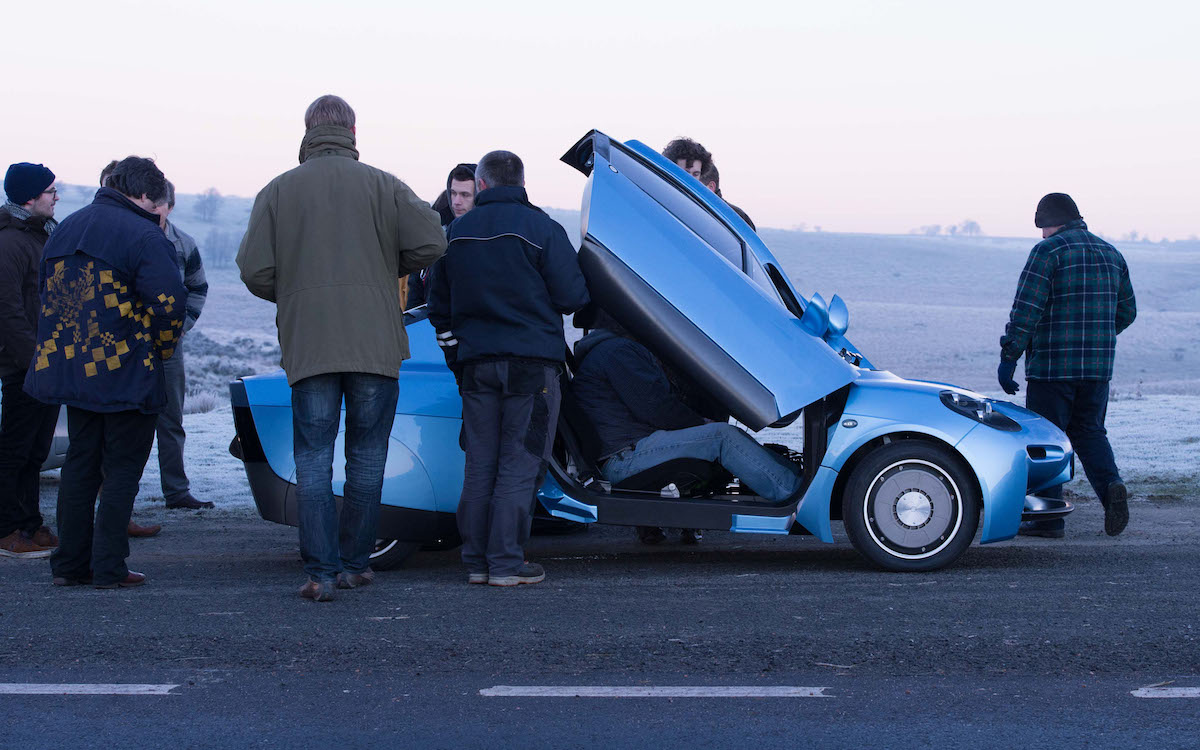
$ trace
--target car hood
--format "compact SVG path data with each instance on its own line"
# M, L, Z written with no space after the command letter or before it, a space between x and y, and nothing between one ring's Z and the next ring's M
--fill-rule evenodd
M828 306L817 298L802 300L762 240L726 203L688 174L644 144L634 141L622 143L592 130L565 154L562 160L588 176L581 212L582 225L579 258L593 301L672 366L685 373L745 425L756 430L781 421L854 380L860 371L839 354L845 330L845 308L837 298Z

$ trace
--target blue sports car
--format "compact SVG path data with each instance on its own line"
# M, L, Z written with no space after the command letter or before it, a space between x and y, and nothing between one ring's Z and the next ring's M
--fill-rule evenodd
M738 533L807 534L832 543L831 522L840 519L853 546L873 563L893 571L925 571L956 561L979 531L982 544L1014 537L1022 518L1065 516L1071 506L1026 496L1070 480L1074 456L1068 438L1053 424L1020 406L940 383L907 380L876 368L847 340L848 312L840 298L802 297L761 239L726 203L656 151L638 141L620 142L593 130L566 152L563 161L585 175L579 260L594 300L704 397L751 431L785 427L800 419L803 449L789 453L804 475L804 488L797 498L780 505L746 493L735 477L708 484L690 481L707 468L690 461L671 462L611 485L596 468L595 437L571 394L569 352L556 450L538 495L539 515L585 523L729 530ZM457 545L456 515L465 458L459 446L461 399L422 307L404 316L413 354L400 371L400 393L387 462L375 568L394 567L420 547ZM237 436L230 450L243 462L258 509L266 520L295 526L297 517L289 387L282 372L241 378L230 385ZM335 495L345 478L341 446L334 469Z

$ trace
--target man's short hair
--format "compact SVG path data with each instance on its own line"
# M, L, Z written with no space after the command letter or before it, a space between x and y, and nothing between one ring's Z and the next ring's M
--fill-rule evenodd
M524 186L524 170L523 163L519 157L511 152L499 150L490 152L480 160L475 173L475 178L485 183L488 187L505 186Z
M167 200L167 181L163 173L156 165L153 159L133 156L129 156L116 164L106 182L106 186L114 189L129 197L138 198L143 196L157 205Z
M107 187L107 180L118 163L118 161L114 159L103 168L100 174L100 187Z
M305 128L310 129L318 126L327 125L342 127L350 129L355 127L355 112L344 99L335 95L328 94L320 97L311 103L305 114Z
M448 189L452 181L469 181L474 183L476 176L476 165L464 163L460 163L453 168L447 179L447 187Z
M720 192L720 177L719 172L715 164L710 162L702 171L700 176L699 181L707 186L710 182L715 184L715 191L719 196Z
M667 144L662 153L667 159L673 162L684 161L685 165L690 166L692 162L699 160L702 172L712 164L712 156L710 152L697 142L689 138L683 137L678 137Z
M167 192L166 197L168 208L173 209L175 205L176 201L175 187L171 181L167 180L166 183Z

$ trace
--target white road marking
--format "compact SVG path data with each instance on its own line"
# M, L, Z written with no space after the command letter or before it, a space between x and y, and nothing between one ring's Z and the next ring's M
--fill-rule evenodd
M1164 688L1160 687L1158 688L1141 688L1130 692L1134 697L1143 698L1200 698L1200 687L1192 687Z
M27 683L0 683L0 695L169 695L171 691L180 686L175 684L49 684Z
M500 685L478 691L480 695L486 697L589 697L612 698L829 698L834 696L825 695L826 687L764 686L508 686Z

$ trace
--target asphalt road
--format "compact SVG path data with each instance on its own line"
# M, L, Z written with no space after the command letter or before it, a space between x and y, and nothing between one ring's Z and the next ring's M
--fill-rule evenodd
M1200 747L1200 698L1139 699L1131 692L1151 686L1200 689L1200 523L1197 499L1133 503L1131 528L1117 540L1103 537L1099 508L1085 503L1070 520L1067 540L1022 539L972 549L951 569L920 575L889 574L869 568L844 541L828 547L810 538L708 534L702 546L641 546L627 529L601 527L573 536L535 538L528 553L549 570L545 583L509 590L467 585L455 552L420 553L405 570L382 573L376 586L342 593L333 604L313 604L295 596L302 579L293 530L259 521L190 514L172 520L159 538L134 541L131 565L152 577L147 587L120 591L52 588L47 562L0 560L0 684L173 684L167 695L8 695L0 685L0 748L47 747L291 748L422 747L778 747L819 744L837 747ZM490 697L480 693L498 686L817 688L822 697Z

